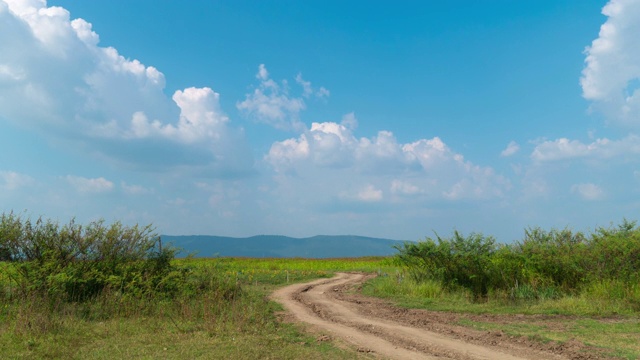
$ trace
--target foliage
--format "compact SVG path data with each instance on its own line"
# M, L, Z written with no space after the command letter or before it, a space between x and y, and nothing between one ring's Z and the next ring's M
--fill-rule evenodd
M600 288L610 288L616 294L625 294L624 299L630 306L640 309L640 300L635 290L640 279L640 229L635 223L625 219L620 225L600 228L588 235L568 229L546 231L539 228L526 228L523 240L512 244L497 244L493 238L474 233L466 237L455 231L451 238L443 238L436 235L436 239L429 238L417 243L405 243L397 248L399 252L395 258L396 264L403 267L412 280L417 283L436 280L449 290L461 287L470 291L474 300L486 300L488 296L507 298L511 301L529 301L559 298L564 295L578 295L582 293L604 296L606 292L594 290Z
M467 237L462 236L458 231L454 231L453 238L442 238L436 234L437 241L429 238L424 241L416 243L405 242L402 246L395 247L399 250L398 259L401 264L406 264L413 279L419 281L430 279L440 280L447 287L460 286L470 289L476 297L486 296L491 281L490 266L491 259L497 248L494 238L473 233Z
M334 348L329 342L319 342L313 337L303 335L293 325L279 322L277 314L281 309L266 296L274 287L290 283L331 276L333 271L365 271L390 272L393 267L386 258L329 259L312 259L189 258L170 260L171 270L162 278L159 287L173 289L170 297L163 291L144 292L140 295L108 287L101 293L83 301L54 304L33 292L30 297L4 296L0 308L0 353L9 358L111 358L115 356L129 358L234 358L322 359L353 358L353 353ZM19 261L0 262L0 295L16 293Z
M161 248L152 226L128 227L118 223L107 225L102 220L82 226L72 221L62 226L53 221L40 219L32 221L11 213L0 218L0 352L10 357L54 358L71 356L70 349L82 348L85 354L94 354L94 348L104 353L93 357L112 357L117 345L127 344L128 357L196 358L214 353L222 357L238 357L237 349L242 343L249 347L248 354L277 358L333 358L336 354L320 355L309 347L319 345L277 321L275 312L279 309L264 296L275 286L329 276L335 271L358 271L377 272L380 276L362 287L365 293L402 299L407 304L441 310L469 312L498 312L588 315L636 314L640 309L640 231L635 222L624 221L620 225L601 228L588 235L566 229L545 231L538 228L528 228L522 241L507 245L497 243L493 238L474 233L466 237L456 231L449 239L437 236L418 243L403 243L396 258L320 259L250 259L246 258L174 259L175 250ZM289 344L308 343L303 347Z
M606 279L611 280L619 280L637 284L640 280L640 229L635 221L631 222L625 219L618 227L600 228L593 234L590 243L589 261L588 266L590 280Z
M117 223L106 225L102 220L83 226L71 221L63 227L52 221L40 219L32 221L10 213L0 217L0 247L7 250L5 261L0 262L0 299L5 306L0 309L0 323L13 324L11 331L20 334L47 334L65 327L66 319L73 318L75 322L148 316L165 318L181 331L190 326L180 324L205 321L207 329L233 324L255 328L265 317L264 309L248 311L247 306L265 307L264 291L278 285L329 276L336 270L380 271L390 266L385 258L336 259L242 259L226 258L204 259L174 259L175 249L162 248L151 226L141 227L127 227Z
M579 232L575 233L568 229L546 231L539 228L525 230L525 237L523 241L515 245L512 250L521 261L520 266L523 270L519 280L525 284L529 284L535 288L552 286L559 287L567 291L577 290L584 280L585 270L585 255L587 240L583 234Z
M85 226L78 224L73 220L61 227L57 222L40 218L34 221L10 213L0 216L0 252L5 260L14 264L13 282L16 286L14 291L8 295L22 299L30 298L35 296L48 299L51 303L85 301L108 291L128 296L140 297L153 293L162 293L168 295L175 293L177 284L175 280L171 280L176 270L171 263L175 253L175 249L159 247L159 237L154 234L151 226L125 226L118 222L107 226L102 220L93 222Z

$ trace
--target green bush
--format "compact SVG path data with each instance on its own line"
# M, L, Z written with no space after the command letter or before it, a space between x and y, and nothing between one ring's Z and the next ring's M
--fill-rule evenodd
M594 281L601 279L613 280L617 279L632 283L638 283L640 280L640 228L638 228L635 221L631 222L625 219L618 227L600 228L592 235L592 239L590 245L591 250L589 255L589 280Z
M438 281L449 289L459 286L471 291L475 300L481 299L490 295L517 301L533 301L559 298L565 295L589 294L594 297L602 298L604 294L611 294L608 298L626 301L630 305L636 308L638 302L637 291L640 280L640 229L636 224L625 219L620 225L607 228L600 228L588 235L568 229L547 231L539 228L526 228L523 240L512 244L496 244L493 238L474 233L466 237L456 231L451 238L427 238L423 241L415 243L408 242L397 247L398 253L395 257L395 262L404 267L406 272L415 282Z
M534 288L554 286L569 292L579 288L586 278L586 273L588 245L587 238L580 232L573 232L569 229L545 231L539 228L530 228L525 231L525 237L523 241L515 245L511 250L520 256L524 270L522 281L531 284Z
M397 256L400 263L407 265L409 273L415 281L419 282L430 279L440 280L447 287L461 286L470 290L475 298L486 297L492 280L491 258L498 248L493 237L486 237L481 234L474 233L465 237L455 230L452 238L442 238L436 234L436 240L428 238L424 241L416 243L405 242L402 246L395 247L400 251Z
M95 297L107 289L139 297L157 293L169 296L178 290L175 281L169 287L165 278L174 271L171 263L176 251L171 248L160 249L160 239L153 231L152 226L125 226L118 222L106 226L103 220L93 222L84 227L73 220L61 227L57 222L40 218L34 222L11 213L0 216L0 253L5 261L13 262L16 270L14 281L17 285L17 295L26 298L36 294L53 302L81 302Z

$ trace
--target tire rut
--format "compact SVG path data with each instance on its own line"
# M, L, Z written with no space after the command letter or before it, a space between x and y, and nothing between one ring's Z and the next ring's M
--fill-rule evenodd
M345 287L361 284L368 276L357 273L338 273L334 278L317 280L309 283L291 285L280 289L273 293L272 298L280 303L299 321L310 324L318 329L355 346L359 351L371 353L377 357L393 359L452 359L459 360L482 359L509 360L530 359L566 359L555 354L545 354L525 348L504 348L474 344L439 333L389 320L368 315L360 309L363 305L338 299L335 294Z

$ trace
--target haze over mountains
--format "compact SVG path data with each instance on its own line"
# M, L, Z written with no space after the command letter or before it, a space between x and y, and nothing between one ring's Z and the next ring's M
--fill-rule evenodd
M346 235L332 236L322 235L306 238L296 238L272 235L262 235L245 238L199 235L178 236L162 235L163 244L170 244L183 250L177 256L184 257L191 254L197 257L239 257L282 258L286 257L325 258L374 256L387 256L395 253L394 245L402 245L402 241L388 239Z

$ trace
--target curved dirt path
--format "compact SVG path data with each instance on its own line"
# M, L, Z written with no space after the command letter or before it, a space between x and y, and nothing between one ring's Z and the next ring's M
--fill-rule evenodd
M282 304L290 315L298 321L306 323L330 338L337 338L357 348L359 352L370 353L374 358L397 359L490 359L498 360L535 359L568 359L566 357L544 351L533 349L527 344L515 344L511 342L487 341L480 338L473 343L466 337L459 334L447 335L448 332L454 333L450 324L441 323L440 331L433 331L424 326L420 326L401 319L394 319L388 316L379 316L371 308L375 302L361 301L357 299L345 299L344 290L360 284L372 276L358 273L338 273L334 278L322 279L307 283L291 285L280 289L272 294L272 298ZM476 332L469 329L470 333Z

